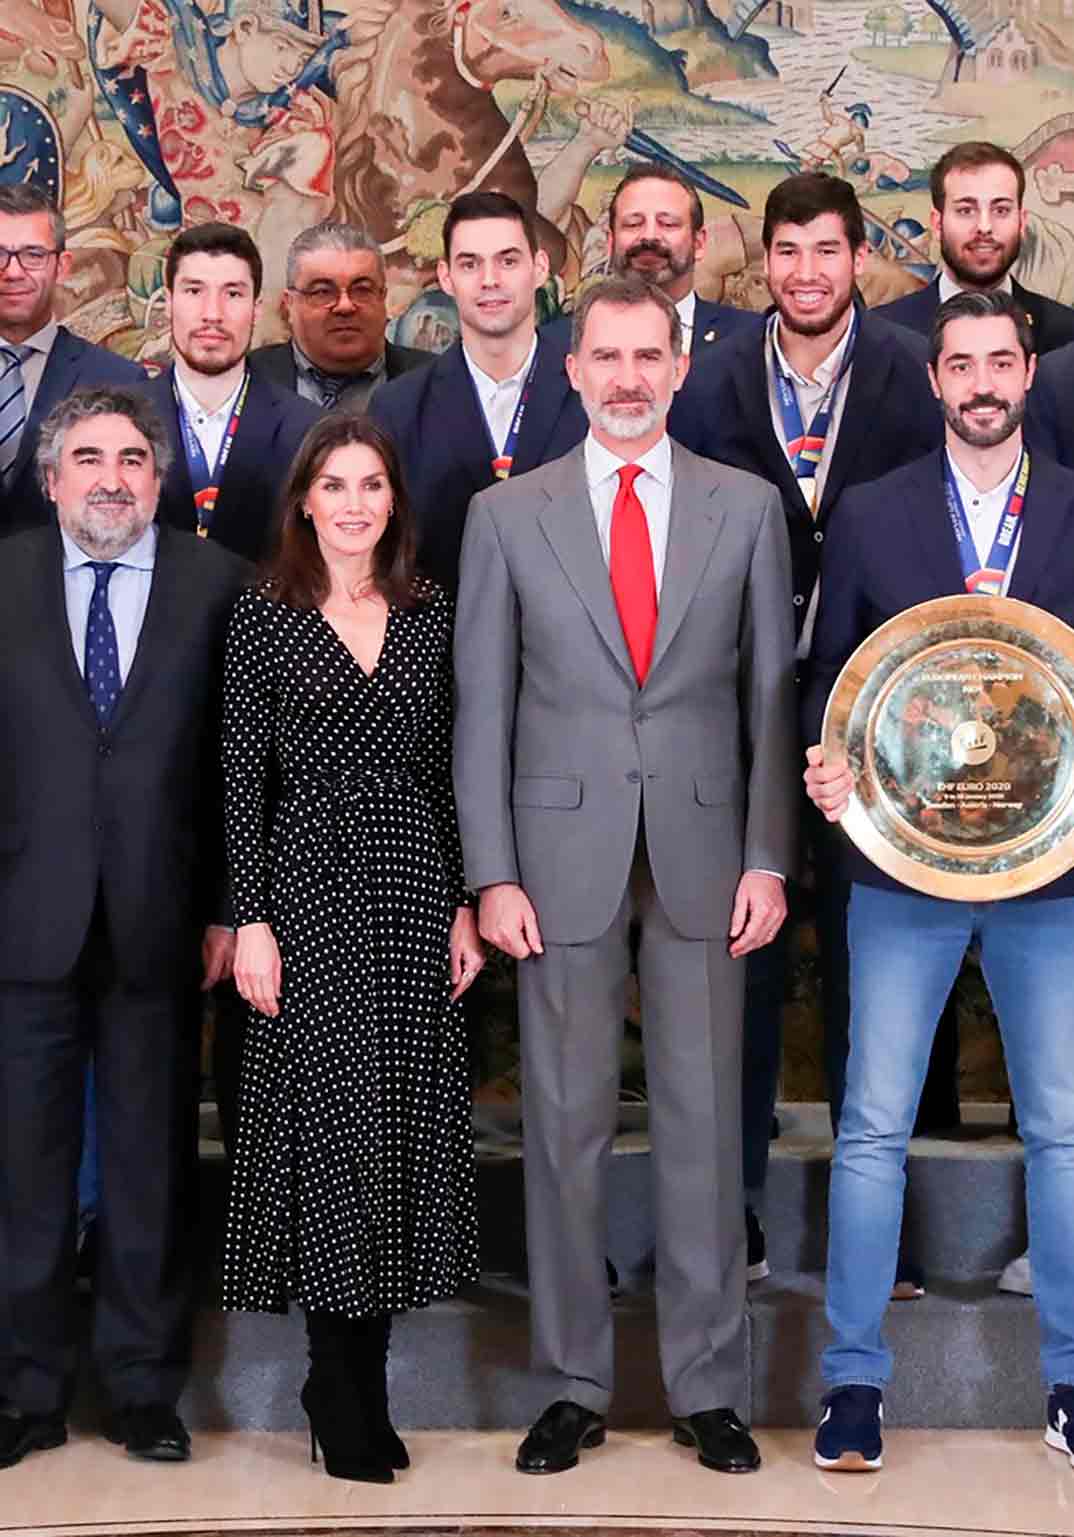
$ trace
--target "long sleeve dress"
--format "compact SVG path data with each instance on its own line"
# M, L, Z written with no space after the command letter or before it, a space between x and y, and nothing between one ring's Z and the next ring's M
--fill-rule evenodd
M227 642L223 747L228 851L237 924L269 922L281 950L283 983L278 1018L251 1011L242 1065L239 1120L225 1249L224 1308L283 1312L289 1303L354 1317L409 1309L450 1294L477 1274L476 1205L466 1047L460 1006L449 1002L449 930L462 894L462 865L451 783L451 602L437 588L413 608L390 608L381 658L368 676L319 610L297 610L250 590L236 604Z

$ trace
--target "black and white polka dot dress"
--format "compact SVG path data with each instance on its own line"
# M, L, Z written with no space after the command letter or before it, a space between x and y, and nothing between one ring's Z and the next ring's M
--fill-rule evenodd
M246 1038L224 1268L224 1307L280 1312L289 1302L354 1317L413 1308L451 1293L477 1274L476 1206L466 1049L460 1006L449 1003L449 929L462 893L462 866L451 784L451 602L436 588L430 598L410 609L391 608L379 664L368 677L319 611L296 610L249 591L237 603L228 637L224 727L227 833L237 924L268 921L280 946L283 969L282 1007L276 1020L252 1011Z

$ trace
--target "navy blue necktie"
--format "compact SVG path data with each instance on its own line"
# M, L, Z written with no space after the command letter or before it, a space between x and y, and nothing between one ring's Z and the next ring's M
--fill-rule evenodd
M122 688L116 632L108 601L108 584L118 564L113 562L87 562L95 577L95 586L88 613L85 642L84 676L87 689L101 727L107 726L112 716Z

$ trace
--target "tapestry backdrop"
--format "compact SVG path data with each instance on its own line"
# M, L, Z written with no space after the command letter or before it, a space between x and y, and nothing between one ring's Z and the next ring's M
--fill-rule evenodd
M1013 149L1027 167L1030 229L1018 274L1028 285L1068 301L1074 294L1074 0L617 0L351 0L332 10L306 0L5 0L0 8L0 180L43 182L63 201L77 260L63 296L67 320L79 333L150 362L166 349L161 290L162 254L178 227L207 219L233 220L254 233L268 264L268 287L261 341L282 334L277 302L289 239L330 213L368 225L389 252L394 335L406 343L441 348L452 335L452 310L435 288L435 264L446 200L479 184L506 190L537 212L555 273L544 303L552 310L604 259L604 207L623 160L641 158L688 166L702 188L711 235L698 290L743 306L765 306L758 231L765 194L790 169L825 166L853 180L867 208L873 257L865 286L870 303L893 298L931 271L926 170L948 144L968 137L993 139Z

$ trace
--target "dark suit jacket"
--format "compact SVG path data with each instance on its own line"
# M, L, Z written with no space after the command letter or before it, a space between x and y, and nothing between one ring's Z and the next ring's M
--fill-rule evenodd
M1032 322L1037 352L1041 356L1074 341L1074 308L1025 288L1016 281L1012 280L1014 298L1026 311ZM925 287L877 308L874 313L891 322L911 329L928 338L939 306L939 282L938 278Z
M273 530L277 501L291 463L308 428L321 417L320 409L289 391L271 383L260 373L254 371L239 426L223 476L220 493L210 528L210 538L249 560L258 561L266 553ZM166 424L175 457L161 489L159 519L191 533L196 529L193 492L182 442L171 368L142 385Z
M699 295L696 300L691 349L692 364L700 360L702 354L715 344L733 335L758 331L763 328L764 318L760 313L702 299Z
M842 667L860 643L891 617L921 602L966 592L959 557L944 499L942 453L938 451L846 494L832 523L832 538L825 542L818 619L814 634L810 680L803 697L803 723L807 743L818 742L827 698ZM1032 603L1074 626L1074 474L1037 452L1032 455L1030 480L1023 511L1021 540L1011 578L1010 597ZM873 885L905 890L862 855L841 835L848 877ZM1074 896L1073 872L1033 894L1037 896Z
M118 354L85 341L61 325L48 358L20 444L12 475L0 490L0 536L19 529L51 523L53 514L49 502L40 486L34 461L41 425L53 407L78 388L96 385L132 386L145 381L144 371L137 365Z
M453 593L457 586L459 555L470 497L495 483L491 463L494 455L481 408L458 341L425 369L414 370L377 391L370 404L370 416L391 435L400 453L407 489L414 508L419 537L419 561L426 574ZM568 347L561 332L548 327L540 332L536 371L517 444L513 475L519 475L564 454L584 438L589 426L579 398L567 378L563 361Z
M1028 396L1026 420L1026 435L1032 448L1039 448L1045 455L1074 470L1074 343L1062 347L1040 360L1034 381Z
M290 342L261 346L250 353L250 365L273 384L293 392L297 392L298 373ZM424 350L402 347L386 341L385 350L385 376L380 386L412 369L430 364L434 355ZM339 404L345 408L348 404L347 393L345 388L341 394Z
M668 424L671 435L697 454L759 474L780 490L790 535L796 631L800 631L819 568L821 551L833 510L848 487L875 479L898 465L921 456L943 440L942 416L928 384L924 345L918 338L863 311L847 396L817 518L812 518L772 424L762 330L745 328L692 363L688 385L673 402Z
M224 629L236 594L249 569L232 554L162 526L149 602L134 660L109 729L101 731L76 662L66 613L60 537L56 526L16 534L4 544L4 596L0 612L0 980L42 982L57 980L71 971L85 939L99 888L103 889L110 935L123 981L160 988L185 981L197 959L197 933L203 924L226 916L217 716Z

